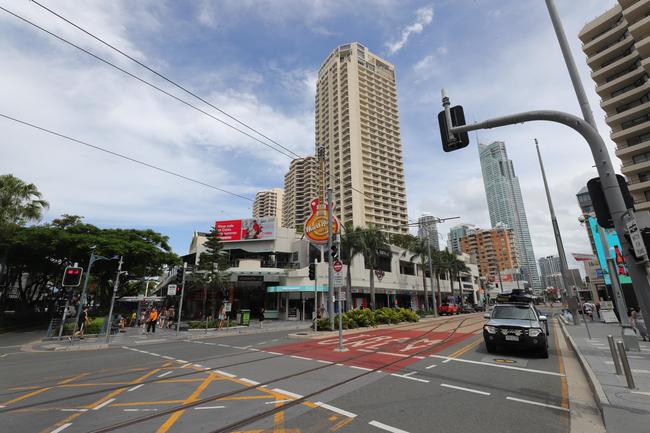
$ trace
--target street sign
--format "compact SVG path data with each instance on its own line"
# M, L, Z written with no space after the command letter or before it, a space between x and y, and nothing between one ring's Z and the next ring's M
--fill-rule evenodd
M231 312L232 308L232 304L229 302L224 302L224 312Z
M343 276L342 272L334 272L333 275L333 284L335 288L341 288L343 285Z
M172 296L176 295L177 287L177 285L175 284L168 284L168 289L167 294L168 296Z
M334 301L334 302L341 301L345 301L346 299L346 293L343 291L339 291L337 295L335 296Z
M638 257L647 256L647 252L644 243L642 234L638 228L637 224L636 219L632 218L631 220L626 223L631 242L634 250L635 255Z
M335 272L337 272L337 273L342 271L343 265L341 261L339 260L335 260L334 262L333 260L333 265L332 265Z

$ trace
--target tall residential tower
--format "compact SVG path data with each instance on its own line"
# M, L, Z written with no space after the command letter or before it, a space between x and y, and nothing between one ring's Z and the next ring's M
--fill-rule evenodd
M315 137L317 150L323 148L324 157L327 162L328 184L332 187L336 213L342 223L352 222L356 226L366 226L371 223L386 231L396 233L408 233L406 196L399 117L398 112L395 67L372 53L360 43L350 43L338 47L331 52L319 70L317 85L315 117Z
M518 178L516 177L513 164L507 155L505 143L501 142L494 142L489 145L478 144L483 178L491 223L494 228L501 222L514 230L519 258L519 263L525 280L529 282L534 289L541 289L541 283L536 263Z
M268 190L263 190L256 193L255 199L253 205L253 218L261 218L265 217L276 216L278 222L281 220L283 211L283 190L279 188L275 188Z
M309 208L309 204L312 198L316 197L318 193L318 172L316 158L311 156L292 160L289 169L284 178L284 190L282 222L282 226L295 229L302 225L310 214Z

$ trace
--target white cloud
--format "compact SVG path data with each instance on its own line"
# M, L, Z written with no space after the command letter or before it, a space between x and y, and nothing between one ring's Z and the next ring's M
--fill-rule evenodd
M432 22L434 14L433 7L431 6L421 8L417 12L415 21L402 30L400 37L395 41L386 43L389 54L394 54L403 48L406 44L411 34L418 34L422 32L426 26Z

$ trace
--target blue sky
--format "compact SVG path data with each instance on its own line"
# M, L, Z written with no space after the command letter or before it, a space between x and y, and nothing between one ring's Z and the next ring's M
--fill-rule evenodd
M469 121L525 110L551 108L580 114L543 1L413 1L371 0L343 1L293 0L271 1L62 1L42 0L44 4L157 69L301 155L312 152L315 79L320 64L337 45L356 40L396 65L410 219L426 211L442 217L461 216L461 221L488 227L489 221L475 144L460 152L442 153L436 119L440 106L439 88L447 87L454 104L463 104ZM289 159L140 84L0 11L0 50L3 54L0 111L251 197L261 188L281 187ZM86 221L102 226L151 227L168 235L176 252L186 253L193 230L207 230L215 219L249 216L250 203L0 120L2 126L0 170L37 184L52 205L47 220L63 213L84 215ZM595 174L587 147L577 135L565 127L540 123L479 132L479 141L504 140L519 176L537 258L556 252L532 140L539 138L561 227L569 252L589 252L586 233L579 223L575 193ZM556 0L602 134L609 135L577 38L578 31L589 20L613 6L613 0ZM0 0L0 4L148 79L181 96L174 89L29 2ZM451 224L440 227L445 234Z

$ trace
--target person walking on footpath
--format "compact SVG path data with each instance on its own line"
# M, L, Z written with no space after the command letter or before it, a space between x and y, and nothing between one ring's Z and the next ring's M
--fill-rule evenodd
M78 331L73 335L75 336L79 336L80 340L84 338L85 325L90 322L90 319L88 315L88 308L86 305L81 312L79 316L79 320L77 325Z
M175 310L173 306L172 306L168 309L167 314L167 316L168 328L172 328L174 323L175 315Z
M159 323L159 327L160 329L164 329L165 328L165 324L167 317L168 312L166 307L163 307L161 310L160 314Z
M264 313L265 315L265 311L264 307L261 307L260 309L259 316L260 328L263 328L263 323L265 319Z
M644 321L642 316L632 307L630 317L630 324L634 330L638 332L638 333L643 339L643 341L648 341L648 332Z
M148 333L150 332L155 334L156 322L158 318L158 312L155 306L154 306L149 314L146 331Z
M218 322L219 320L218 326L218 330L220 330L223 328L225 317L225 303L222 303L218 313Z

